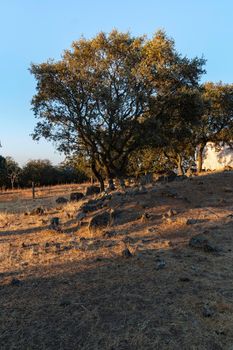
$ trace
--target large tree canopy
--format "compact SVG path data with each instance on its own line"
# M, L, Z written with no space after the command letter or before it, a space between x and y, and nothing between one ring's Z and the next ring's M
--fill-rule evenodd
M44 137L55 142L60 150L67 153L75 151L85 152L90 158L93 171L103 185L103 181L98 170L100 166L110 181L114 177L122 177L126 171L129 155L145 141L145 122L153 116L152 129L154 134L158 134L160 125L159 119L166 120L171 97L175 100L180 93L190 94L189 90L197 87L200 76L203 72L204 59L195 58L191 60L179 55L175 49L174 42L166 36L164 32L158 31L150 41L144 37L133 37L128 33L121 33L113 31L108 35L101 33L94 38L89 40L83 38L73 43L71 51L67 49L59 62L51 61L37 65L33 64L30 69L37 82L37 92L32 101L34 112L39 119L34 132L34 139ZM188 111L185 116L181 113L173 114L170 124L174 121L177 129L181 119L190 118Z

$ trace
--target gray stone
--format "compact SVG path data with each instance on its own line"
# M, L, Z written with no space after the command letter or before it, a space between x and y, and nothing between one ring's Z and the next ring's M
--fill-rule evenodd
M82 212L80 212L76 215L76 219L79 221L80 221L84 218L86 217L86 213Z
M57 227L59 224L59 218L57 217L53 217L50 222L52 227Z
M193 237L192 237L189 242L189 246L193 248L203 249L205 245L209 243L207 239L204 237L200 235L198 235Z
M196 219L188 219L186 222L187 225L191 225L196 224L200 222L200 220Z
M192 237L189 242L189 246L193 248L199 249L205 251L203 252L212 253L219 253L220 251L220 249L211 245L208 240L204 237L200 235L199 235Z
M179 278L179 281L184 282L190 282L191 281L189 277L183 276Z
M86 196L92 195L100 193L100 187L96 186L88 186L86 189Z
M59 197L56 199L56 203L60 204L64 204L68 202L68 200L64 197Z
M81 210L85 213L91 212L101 209L103 207L103 203L104 204L102 199L97 199L95 200L90 200L82 205L80 208L80 210Z
M205 317L213 317L215 312L214 312L213 308L209 307L211 306L205 305L204 306L202 311L202 315Z
M100 214L95 215L91 220L89 224L89 230L92 232L94 232L102 229L110 225L111 216L109 212L106 211Z
M165 268L166 264L165 260L161 259L156 259L155 264L156 262L155 269L157 270L161 270Z
M156 259L156 268L155 266L156 270L159 270L165 268L166 264L166 262L162 259L158 259L160 258Z
M84 194L80 192L74 192L70 194L70 201L77 201L81 200L84 196Z
M131 252L130 252L128 248L127 248L123 250L122 253L122 257L127 258L129 258L133 256Z
M65 307L71 305L71 301L69 299L63 298L65 299L61 299L60 304L60 306Z
M12 278L11 282L9 283L13 286L21 286L22 285L22 281L16 278Z

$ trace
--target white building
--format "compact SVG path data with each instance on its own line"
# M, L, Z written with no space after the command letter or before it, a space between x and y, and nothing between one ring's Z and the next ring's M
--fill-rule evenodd
M232 167L233 169L233 149L226 145L225 146L219 145L221 146L217 146L213 143L209 141L206 146L203 153L203 164L202 168L206 170L222 170L226 167Z

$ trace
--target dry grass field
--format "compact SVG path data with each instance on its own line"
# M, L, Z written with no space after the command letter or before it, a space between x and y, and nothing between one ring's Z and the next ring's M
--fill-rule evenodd
M36 199L32 200L30 190L0 193L0 349L29 350L33 349L96 350L222 350L233 350L233 171L210 174L167 183L156 183L141 190L131 188L124 192L116 191L102 200L102 207L96 211L88 213L81 221L76 218L82 204L90 200L84 197L81 201L57 204L55 200L59 195L68 198L70 193L76 191L85 192L85 185L59 186L37 190ZM89 230L88 226L92 216L105 211L114 213L110 226L95 232ZM54 229L50 224L51 217L59 217L60 225ZM45 210L41 215L32 213L38 206ZM197 236L193 246L189 244L191 238Z

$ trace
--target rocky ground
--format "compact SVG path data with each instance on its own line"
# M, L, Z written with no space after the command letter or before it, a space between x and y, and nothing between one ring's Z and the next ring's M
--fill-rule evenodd
M32 349L135 350L139 349L194 350L233 350L233 172L229 171L167 182L157 182L141 188L132 187L104 195L96 194L68 201L71 192L85 192L84 186L62 187L37 191L37 197L33 202L28 191L0 193L0 349Z

